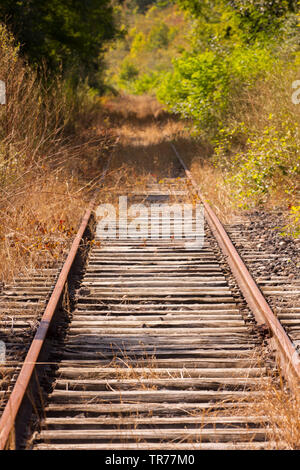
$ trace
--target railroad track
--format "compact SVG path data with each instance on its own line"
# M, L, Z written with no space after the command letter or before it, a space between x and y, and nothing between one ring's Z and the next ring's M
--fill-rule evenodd
M180 240L173 235L155 240L143 236L138 238L97 238L89 253L81 283L72 312L65 308L64 315L57 320L60 334L49 336L49 327L65 288L70 269L91 215L91 208L86 215L70 255L68 266L63 268L22 369L0 421L1 448L10 446L13 428L17 431L17 447L25 446L24 431L18 423L25 403L24 391L36 375L49 393L39 405L39 414L44 417L31 425L36 430L28 445L34 449L245 449L274 448L276 444L269 438L267 418L251 413L251 406L262 399L262 385L276 369L276 354L289 381L299 379L299 363L295 348L251 280L247 277L234 252L231 259L226 250L231 249L210 208L206 204L206 214L204 245L197 248L187 246L186 242L193 238L190 232ZM150 179L144 191L132 190L128 204L143 203L146 208L152 204L185 202L189 197L193 180L187 170L175 178L165 178L161 182ZM46 337L50 351L43 366L41 358ZM270 342L275 353L267 358L261 353ZM158 218L156 226L163 226L165 222Z

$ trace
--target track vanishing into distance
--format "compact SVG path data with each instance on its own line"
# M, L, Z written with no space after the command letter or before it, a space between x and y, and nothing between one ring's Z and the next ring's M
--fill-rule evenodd
M193 233L187 233L184 238L177 239L174 233L165 238L148 239L146 233L137 238L102 238L96 236L83 266L75 257L90 220L91 208L86 215L67 263L72 275L64 266L59 276L54 268L45 279L38 275L33 279L24 278L4 296L7 323L4 332L8 335L23 328L8 344L8 360L3 366L3 375L10 385L2 394L4 411L0 423L1 448L32 448L37 450L78 449L175 449L271 449L279 446L270 439L267 418L250 412L262 398L263 383L272 375L276 385L276 357L280 362L288 381L299 377L299 362L295 347L276 319L272 317L262 299L257 300L254 280L250 282L243 270L234 276L232 272L241 269L234 253L231 260L226 253L227 240L219 241L221 230L215 224L210 207L205 207L205 243L199 247L186 246L186 242L195 240ZM188 171L181 169L173 176L159 181L150 176L146 189L138 191L134 187L128 197L128 205L142 203L146 206L189 202L193 182ZM36 322L36 308L40 312L53 291L20 374L19 370L31 341L22 341L22 334L31 339L35 331L30 322ZM161 227L168 222L158 218L156 223ZM33 401L35 414L28 411ZM29 386L31 392L24 397L24 391Z

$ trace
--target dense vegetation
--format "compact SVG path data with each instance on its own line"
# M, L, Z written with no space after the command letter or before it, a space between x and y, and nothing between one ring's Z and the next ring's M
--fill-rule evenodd
M300 55L299 4L296 0L202 0L175 0L167 5L157 4L135 19L133 27L129 28L126 41L118 51L122 60L120 69L115 69L114 81L122 88L134 93L155 92L160 101L171 111L193 122L194 134L208 140L214 148L214 163L220 169L238 206L247 208L266 203L283 205L290 208L294 223L294 232L298 234L299 214L300 139L299 130L300 118L299 107L292 102L293 82L299 78ZM173 31L170 26L169 17L178 17L179 27ZM152 60L145 60L150 49ZM168 58L162 64L162 57Z
M184 35L188 33L190 23L184 19L184 14L168 2L152 1L147 3L148 8L142 9L140 1L130 2L118 10L122 28L125 33L124 37L112 43L109 52L106 56L107 72L107 82L116 88L134 93L143 94L155 90L162 77L172 69L172 60L179 55L182 50L188 46L188 42ZM136 7L137 2L140 6Z
M291 59L291 53L298 51L299 39L297 32L298 19L295 13L296 7L296 2L268 1L232 1L220 0L197 2L193 0L178 0L179 4L191 14L195 19L194 29L191 37L192 47L190 51L184 52L174 64L174 70L169 74L160 90L160 96L174 111L193 118L201 125L220 125L224 119L224 113L228 110L229 102L246 87L250 88L259 78L264 78L268 72L273 72L274 68L280 67L280 60Z
M125 2L126 7L132 10L136 10L139 13L145 13L150 6L157 3L157 0L125 0L124 4Z
M156 95L167 109L190 124L193 137L206 142L206 148L213 148L210 165L222 174L235 207L250 208L265 204L287 208L291 211L292 223L287 229L299 234L300 118L300 106L292 101L293 85L300 77L299 1L295 0L149 0L65 0L44 1L40 0L2 0L0 4L0 22L6 22L0 28L0 80L4 80L7 88L8 106L0 108L0 185L14 184L14 180L25 168L47 155L56 143L81 127L81 123L91 121L94 108L99 106L98 93L104 92L103 79L112 90L130 93Z
M71 70L73 74L83 78L89 78L93 85L99 85L102 65L101 56L105 42L112 39L117 32L112 8L110 0L91 0L87 1L75 0L29 0L0 0L0 20L6 24L20 45L21 53L34 65L39 68L46 66L47 73L52 72Z

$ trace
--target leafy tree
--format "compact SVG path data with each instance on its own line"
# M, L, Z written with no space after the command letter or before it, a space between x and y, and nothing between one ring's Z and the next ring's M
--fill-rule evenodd
M299 0L201 0L172 0L196 18L204 20L208 23L213 23L224 20L224 13L227 12L227 19L230 15L235 21L235 25L240 31L241 37L247 42L253 41L259 36L265 36L274 34L288 13L294 13L298 10ZM226 31L228 38L232 27L231 25Z
M121 82L128 82L133 81L137 77L139 73L137 68L131 63L126 59L125 59L122 64L121 68L120 77Z
M174 71L162 80L158 92L158 97L174 111L186 117L192 118L202 127L210 126L214 129L218 127L225 118L234 95L238 95L245 87L251 88L256 80L265 76L276 66L279 48L285 37L285 27L293 17L290 30L286 32L296 39L296 13L299 9L297 0L202 0L174 0L195 19L191 48L182 54L180 58L174 61Z
M113 10L109 0L16 0L1 0L0 7L0 20L7 24L20 44L22 53L27 57L30 63L40 68L42 64L46 64L49 70L56 71L60 69L75 68L78 76L88 76L94 85L101 68L101 56L105 42L112 39L116 34L116 27L114 23Z
M167 24L163 23L156 23L153 27L150 32L148 41L151 48L152 49L156 49L160 48L167 47L169 43L169 35L170 29Z
M231 0L229 3L239 20L239 26L243 33L243 37L249 41L255 40L257 36L266 34L271 35L275 33L285 17L290 12L295 13L297 6L298 0L259 0L261 1L253 0Z
M125 1L126 4L131 8L137 8L138 12L141 13L145 13L150 6L156 4L157 2L157 0L130 0L126 2L126 0Z

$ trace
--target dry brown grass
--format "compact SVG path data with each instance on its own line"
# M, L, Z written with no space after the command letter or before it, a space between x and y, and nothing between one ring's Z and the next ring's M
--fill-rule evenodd
M300 106L293 103L292 98L292 85L299 75L299 66L282 62L277 69L266 75L264 79L259 81L252 87L247 87L231 97L230 104L223 130L230 136L229 140L221 143L221 148L218 162L222 169L226 167L225 178L231 177L239 174L241 161L245 157L243 177L241 181L235 180L228 185L228 190L236 200L231 199L231 203L241 211L241 207L264 207L268 210L284 209L287 213L292 205L299 205L300 193L300 181L299 174L295 170L299 165L299 144ZM269 176L262 180L266 192L259 191L259 184L255 184L254 177L250 183L247 176L255 176L255 167L257 172L263 175L266 169L271 169ZM260 166L253 167L253 161L260 162ZM234 159L236 154L240 155L238 159ZM256 146L252 145L256 141ZM293 167L294 171L290 172Z
M132 176L136 178L144 177L151 174L159 178L168 176L174 171L174 167L177 163L170 145L170 141L179 138L185 134L184 125L170 114L166 113L154 98L146 96L135 96L123 95L112 101L106 101L105 105L107 125L112 126L119 138L119 142L114 159L114 167L120 167L125 164L132 173Z
M259 416L265 416L268 420L268 437L270 441L274 442L277 449L300 450L300 387L296 388L291 392L287 387L282 378L278 384L271 379L261 383L259 389L262 393L262 400L254 404L253 411Z
M237 211L233 203L229 188L220 169L216 168L209 159L196 157L192 162L191 169L192 174L199 186L201 192L216 214L223 223L230 223L232 219L237 213Z
M266 429L266 449L287 450L300 450L300 386L295 383L292 388L289 388L286 381L280 372L280 367L278 364L278 368L272 370L267 367L267 372L260 377L258 383L252 385L250 390L259 394L259 398L255 397L242 399L233 400L231 405L227 410L228 416L255 416L258 420L257 424ZM259 348L253 355L253 367L262 367L268 363L268 349L262 352Z
M8 187L4 187L6 197L0 200L0 211L2 222L0 229L0 255L3 261L1 265L0 278L7 281L23 272L48 265L62 258L76 231L80 220L91 196L91 190L95 189L102 173L103 164L106 159L93 166L91 155L88 155L88 148L84 146L80 149L81 161L76 162L76 150L65 149L64 158L73 160L72 165L66 160L62 159L54 165L47 162L29 169L27 174L21 173L18 181Z
M82 91L82 96L70 95L65 83L58 79L47 88L39 77L20 58L12 36L8 33L4 26L0 25L0 78L6 82L7 96L7 104L0 107L0 215L1 219L0 232L0 253L1 259L0 280L10 281L22 272L54 263L61 258L72 238L91 193L96 188L113 143L113 138L101 123L101 115L99 104Z
M291 84L298 78L299 70L299 66L291 65L289 66L284 63L262 80L258 81L252 88L245 87L244 91L239 91L231 102L231 108L228 114L228 124L233 126L237 123L243 121L247 127L262 130L265 126L270 125L270 116L271 118L271 124L278 128L281 124L283 119L291 117L295 123L300 124L300 106L293 103L292 98L293 89Z
M265 449L278 449L296 450L300 448L300 388L295 387L293 392L287 387L286 383L282 377L269 370L266 375L262 375L256 382L250 385L253 380L245 383L245 390L255 392L257 395L245 395L245 398L231 399L213 403L207 409L191 410L181 410L187 415L203 420L191 433L189 437L185 437L182 442L201 443L201 430L205 425L205 421L209 420L213 421L220 417L248 417L252 416L256 418L256 425L258 429L266 429L266 441L264 445ZM128 379L136 380L135 389L146 390L156 390L155 384L151 385L151 380L166 378L167 379L198 378L195 374L191 375L187 369L179 369L175 373L166 371L162 374L157 365L155 353L150 355L146 353L138 359L125 350L121 350L107 367L114 370L114 377L121 381ZM262 355L261 350L255 350L250 354L252 367L264 367L268 360L267 351ZM138 425L139 413L130 415L132 419L136 419L136 424L129 429L136 429ZM253 446L249 441L249 451ZM120 416L120 425L122 425L122 416ZM122 394L120 390L120 399L122 402ZM232 423L229 428L236 427Z

